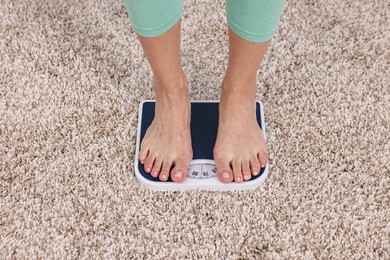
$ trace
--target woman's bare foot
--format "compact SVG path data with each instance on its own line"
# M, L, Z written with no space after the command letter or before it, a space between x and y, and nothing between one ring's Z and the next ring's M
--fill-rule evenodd
M255 175L259 174L260 169L266 165L267 161L267 148L263 134L256 120L256 103L255 93L246 92L240 86L233 86L229 83L224 81L222 84L222 94L219 107L219 122L217 138L214 150L214 159L216 163L218 177L222 182L226 183L234 181L239 182L250 179L251 175Z
M167 181L170 174L172 180L176 182L181 182L186 179L189 165L192 159L193 154L190 131L190 104L188 92L188 82L183 72L183 79L167 87L154 78L154 88L156 95L156 103L155 116L153 122L147 130L144 138L141 144L141 149L139 155L139 159L144 165L144 169L154 177L158 178L162 181Z

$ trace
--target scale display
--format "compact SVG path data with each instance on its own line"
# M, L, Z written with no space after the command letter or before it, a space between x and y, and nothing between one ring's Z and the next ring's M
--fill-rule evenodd
M201 160L193 160L189 167L188 174L187 178L200 179L204 179L213 178L217 177L217 169L213 161Z

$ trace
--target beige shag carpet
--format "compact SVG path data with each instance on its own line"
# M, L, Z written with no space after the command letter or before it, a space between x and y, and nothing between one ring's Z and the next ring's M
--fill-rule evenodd
M293 0L287 2L276 34L258 76L258 99L264 102L271 168L269 177L259 189L248 192L152 192L141 187L134 175L134 161L138 104L145 99L154 99L151 83L151 71L129 22L122 2L117 0L0 0L0 259L50 259L57 258L110 259L114 258L167 259L390 259L390 251L390 5L388 0L361 1ZM182 41L182 59L189 78L192 99L218 99L227 59L227 33L224 1L202 0L186 0L183 16Z

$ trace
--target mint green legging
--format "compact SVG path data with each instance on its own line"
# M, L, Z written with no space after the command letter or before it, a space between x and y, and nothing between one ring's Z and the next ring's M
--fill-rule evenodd
M272 38L277 29L278 22L283 9L285 0L226 0L226 10L228 26L240 37L249 41L256 42L264 42ZM127 9L129 18L133 28L136 33L144 37L155 37L164 33L174 26L179 20L182 15L183 3L184 0L123 0Z

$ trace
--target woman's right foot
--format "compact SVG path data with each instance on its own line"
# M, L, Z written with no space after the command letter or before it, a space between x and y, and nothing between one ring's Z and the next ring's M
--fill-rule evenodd
M158 178L162 181L167 181L170 175L173 181L178 182L182 182L186 179L188 172L188 168L193 156L190 129L190 102L188 92L188 82L183 71L183 77L175 83L169 85L160 83L157 79L154 79L154 89L156 96L156 102L155 115L152 123L147 130L141 144L141 149L139 153L139 159L144 166L145 171L151 174L153 177Z

